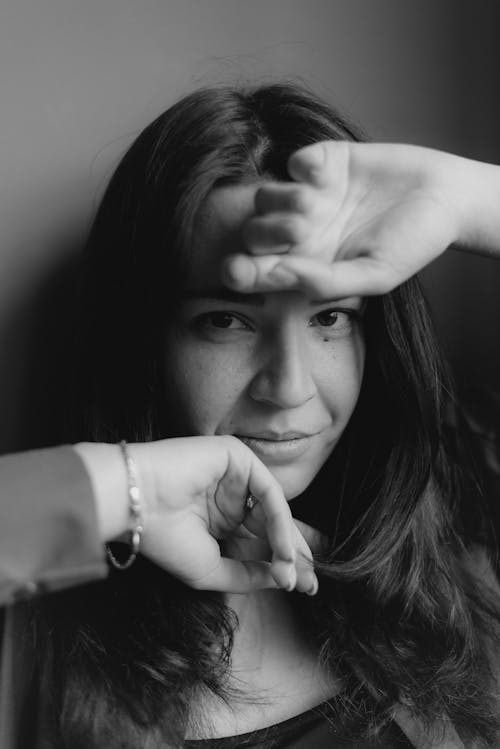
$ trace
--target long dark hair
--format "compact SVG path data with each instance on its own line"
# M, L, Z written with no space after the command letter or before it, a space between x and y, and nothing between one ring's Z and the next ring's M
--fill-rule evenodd
M417 281L413 278L391 293L369 301L366 318L367 362L361 395L354 414L334 454L307 491L308 502L293 501L294 511L323 530L329 541L328 551L317 562L321 593L313 600L297 595L297 605L323 659L345 686L336 719L347 737L358 735L360 723L373 735L389 720L394 704L403 704L425 723L446 715L466 742L473 739L492 745L500 727L488 647L498 640L499 601L487 585L473 574L470 561L475 545L487 546L491 540L480 510L469 514L461 496L461 461L448 425L456 420L451 384L437 347L428 312ZM73 392L71 440L138 441L176 434L164 391L162 367L165 324L179 300L198 213L213 186L261 178L287 179L286 160L299 147L325 139L359 140L359 132L311 93L293 84L278 84L247 89L218 88L196 91L169 109L143 131L120 162L98 210L87 246ZM70 747L133 747L149 738L152 746L181 746L191 696L201 687L224 697L234 620L218 594L194 592L141 558L126 575L112 574L106 581L48 597L35 616L42 670L62 745Z

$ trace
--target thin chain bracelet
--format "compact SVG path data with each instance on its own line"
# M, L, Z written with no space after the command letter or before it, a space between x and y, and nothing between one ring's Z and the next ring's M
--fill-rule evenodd
M120 562L115 556L111 550L109 544L106 544L106 551L108 559L112 566L119 570L126 570L133 564L139 552L141 537L143 530L143 525L140 492L137 479L137 470L135 462L129 452L126 441L122 440L119 444L126 468L127 474L129 505L129 512L133 527L130 531L130 552L128 557L124 562Z

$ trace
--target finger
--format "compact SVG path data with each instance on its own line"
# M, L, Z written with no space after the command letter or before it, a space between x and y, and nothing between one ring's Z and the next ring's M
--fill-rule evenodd
M295 181L304 182L314 186L322 188L326 187L343 189L347 181L349 162L349 143L345 141L323 141L305 147L295 152L288 160L288 172Z
M273 275L274 271L282 259L282 255L271 254L258 257L241 254L227 256L223 262L221 273L223 283L229 287L242 292L265 291L274 291L282 289L299 287L299 282L296 275L282 268L278 268L277 273Z
M339 260L329 263L312 258L300 256L287 256L273 270L270 278L277 278L279 273L288 274L291 279L287 282L292 284L291 277L295 276L298 288L313 299L325 299L346 298L352 296L367 296L384 294L390 291L405 280L405 277L399 277L393 268L372 257L364 256L346 260Z
M318 590L318 580L314 571L314 566L312 554L308 544L297 526L295 526L295 537L297 552L296 573L297 571L296 589L297 591L306 593L313 596Z
M265 527L266 519L260 503L257 503L252 510L246 513L243 520L242 525L246 530L246 532L252 534L252 535L262 539L267 539L267 535Z
M265 525L267 538L273 553L273 558L279 559L289 564L293 564L296 558L295 541L295 528L290 509L281 487L262 462L252 454L252 460L248 482L249 491L259 502L259 506L265 517Z
M252 253L259 254L267 254L271 251L276 254L287 252L291 246L305 242L310 232L309 222L301 214L290 212L274 212L270 214L252 217L243 225L242 236L245 246Z
M295 562L282 558L273 552L272 559L271 572L278 586L289 591L293 590L296 586L297 582L297 555L302 551L302 547L299 548L295 541ZM247 514L241 527L249 536L264 539L269 542L268 535L268 529L266 525L266 518L263 509L259 503L251 512ZM291 533L295 538L295 530Z
M247 292L266 292L290 289L299 289L311 298L329 300L344 298L351 296L367 296L387 293L409 277L403 273L399 274L390 266L382 263L379 259L365 256L347 260L339 260L329 263L316 259L298 255L253 257L234 255L236 262L231 267L231 286Z
M313 568L312 543L318 552L323 545L324 539L321 533L303 522L293 519L295 527L295 536L296 558L294 573L292 578L289 564L277 559L273 559L272 568L274 577L280 586L289 590L295 589L313 595L318 591L318 580ZM257 536L262 538L266 537L263 528L262 513L257 505L245 520L244 525L247 534L251 537Z
M221 557L217 566L204 576L195 580L191 580L187 583L195 589L217 591L229 593L247 593L261 589L280 587L273 576L270 563L258 561L242 561Z
M314 212L317 205L317 200L316 191L312 190L309 185L298 184L293 182L280 182L278 183L266 183L257 189L255 196L255 205L256 213L262 215L272 213L285 213L290 212L308 215Z

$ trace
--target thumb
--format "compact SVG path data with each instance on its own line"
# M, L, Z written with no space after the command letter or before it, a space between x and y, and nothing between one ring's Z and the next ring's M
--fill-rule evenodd
M292 154L288 161L288 172L295 181L303 181L319 188L334 186L343 180L347 172L349 157L348 143L344 141L322 141L302 148Z

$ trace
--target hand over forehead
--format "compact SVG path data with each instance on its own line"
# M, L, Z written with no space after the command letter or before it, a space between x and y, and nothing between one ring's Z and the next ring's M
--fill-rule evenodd
M457 217L451 211L440 169L441 161L432 150L412 146L325 141L299 150L289 160L288 169L293 182L267 182L255 192L255 211L242 226L242 236L247 252L227 258L224 265L224 282L241 291L272 291L296 289L320 300L385 293L404 281L446 249L456 238Z

